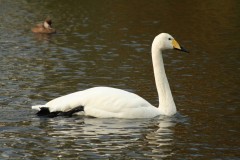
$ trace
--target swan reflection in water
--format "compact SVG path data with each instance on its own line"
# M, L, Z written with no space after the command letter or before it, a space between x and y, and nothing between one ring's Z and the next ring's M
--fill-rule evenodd
M144 156L154 158L167 157L174 154L173 150L174 146L173 142L174 134L174 127L178 121L173 117L160 116L153 119L111 119L82 117L64 118L42 119L33 122L35 126L43 129L45 133L42 136L46 135L48 140L49 145L55 146L58 153L64 154L66 149L71 153L78 153L77 155L93 154L97 155L102 154L106 155L109 154L113 154L117 156L122 154L134 152L134 157L139 157ZM142 153L143 150L147 153Z

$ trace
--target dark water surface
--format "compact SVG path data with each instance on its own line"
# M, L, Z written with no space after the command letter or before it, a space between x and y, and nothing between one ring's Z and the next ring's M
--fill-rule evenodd
M141 0L127 1L107 1L93 0L89 1L61 0L38 1L22 0L15 1L5 0L0 0L0 145L0 159L145 159L240 159L240 116L239 106L240 36L240 4L239 0L197 1L166 1L162 0L150 1ZM65 118L59 117L51 119L39 118L35 116L35 111L30 110L32 105L43 104L56 97L95 86L109 86L124 89L138 94L156 106L158 102L152 68L150 49L153 38L160 32L167 32L171 34L184 46L192 52L190 54L180 53L176 51L170 51L163 55L169 81L178 110L178 114L172 117L159 117L152 119L137 120L107 119L80 117ZM48 16L52 17L54 26L59 33L51 36L31 34L30 28L36 23L43 20Z

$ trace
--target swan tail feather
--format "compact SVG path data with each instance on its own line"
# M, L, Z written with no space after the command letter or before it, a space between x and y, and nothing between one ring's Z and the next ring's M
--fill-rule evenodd
M59 116L71 117L74 113L79 112L80 112L84 111L84 107L83 106L79 106L77 107L76 107L70 110L65 112L61 111L57 111L51 112L50 111L48 107L40 107L40 110L35 114L38 116L42 116L52 118Z
M41 109L41 108L45 107L46 108L48 107L44 105L34 105L36 106L32 106L32 109L40 111Z

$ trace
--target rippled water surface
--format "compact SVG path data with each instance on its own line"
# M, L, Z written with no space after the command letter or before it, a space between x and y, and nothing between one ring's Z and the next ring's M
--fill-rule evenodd
M200 1L175 1L153 0L149 1L139 0L127 1L105 0L101 1L95 0L90 1L58 0L40 1L20 0L16 1L0 0L0 145L0 159L117 159L240 159L239 77L240 11L240 4L238 0ZM179 112L173 118L164 116L143 120L105 119L76 116L69 118L60 117L54 118L38 118L31 109L31 105L43 104L52 99L72 92L96 86L110 86L133 92L143 97L157 107L158 101L152 69L150 49L153 38L160 32L167 32L171 34L186 48L190 50L190 54L168 51L164 56L166 71L174 98ZM48 16L52 17L53 25L57 30L57 35L36 35L30 32L30 28Z

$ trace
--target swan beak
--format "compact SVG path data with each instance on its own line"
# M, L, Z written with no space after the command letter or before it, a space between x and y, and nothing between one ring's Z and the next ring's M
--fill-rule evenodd
M174 38L172 41L173 48L177 50L189 53L189 51L188 51L179 45L179 44Z

